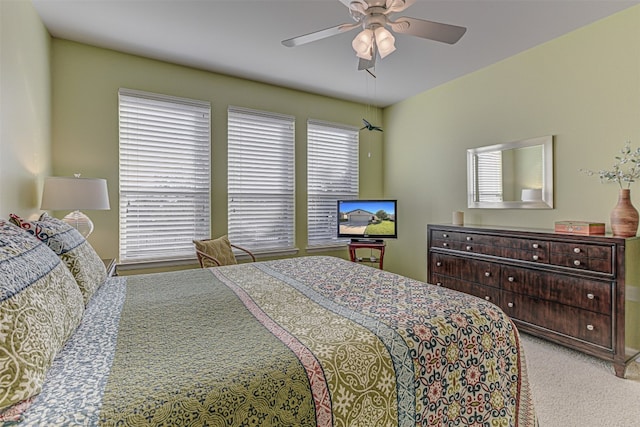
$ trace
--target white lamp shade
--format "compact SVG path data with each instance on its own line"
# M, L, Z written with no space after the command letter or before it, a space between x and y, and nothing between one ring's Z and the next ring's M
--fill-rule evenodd
M376 44L381 58L384 58L391 53L396 50L395 45L395 37L387 30L383 27L379 27L375 29L375 34Z
M41 205L41 209L50 210L108 210L110 207L106 180L97 178L63 177L48 177L45 180Z
M373 31L366 29L358 34L352 41L352 46L356 53L357 57L367 60L371 60L372 56Z

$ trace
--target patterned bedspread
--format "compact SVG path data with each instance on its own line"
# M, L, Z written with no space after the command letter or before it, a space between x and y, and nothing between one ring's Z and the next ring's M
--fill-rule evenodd
M466 295L332 257L305 257L232 266L108 279L89 304L82 324L48 372L47 383L25 416L24 425L309 426L536 426L520 338L511 321L494 305Z

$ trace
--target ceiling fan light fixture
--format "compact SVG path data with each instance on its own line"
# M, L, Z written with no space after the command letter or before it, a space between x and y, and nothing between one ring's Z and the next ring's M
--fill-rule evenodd
M373 31L369 29L365 29L358 34L352 41L352 46L356 53L356 56L363 59L370 60L372 57L372 44L374 40L374 36Z
M319 40L361 27L362 31L352 40L352 46L358 58L358 70L368 70L374 67L377 55L384 58L396 50L394 33L400 33L449 44L455 44L466 31L465 27L404 16L395 21L391 20L390 15L404 10L416 2L418 0L338 0L349 8L349 12L355 23L351 24L343 24L306 34L282 41L283 46L294 47Z
M375 38L377 47L381 58L384 58L388 55L396 50L395 43L395 37L388 30L383 27L378 27L375 31Z

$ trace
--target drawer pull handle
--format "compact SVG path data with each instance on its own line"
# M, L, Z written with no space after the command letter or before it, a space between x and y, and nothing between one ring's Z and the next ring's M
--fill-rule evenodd
M467 244L466 249L467 251L471 251L472 250L472 246L468 245Z
M592 331L594 330L594 326L590 324L588 324L586 328L588 329L586 330Z
M439 267L443 266L442 265L442 262L438 261L437 263L436 261L436 266Z
M534 249L538 249L539 248L539 244L537 243L535 243L532 245Z
M581 252L581 249L577 247L573 249L573 252L577 254Z
M587 296L588 299L593 300L595 298L594 294L590 293L588 293Z
M448 247L449 245L449 244L445 242L444 244L443 242L443 247Z
M447 238L450 236L448 234L444 233L443 232L443 236L442 234L443 238Z
M516 279L512 276L509 276L508 279L509 282L514 282L515 280Z
M511 308L514 307L514 303L512 302L510 302L506 305L509 305L507 306Z
M579 260L574 260L574 264L575 266L579 266L581 265L581 261Z
M533 257L532 257L534 261L538 261L539 260L539 256L537 255L533 255Z
M484 297L486 301L490 301L491 297L490 299L490 296L486 296Z
M491 275L492 274L488 271L484 273L485 277L490 277Z
M467 236L466 239L468 241L472 241L473 240L471 236Z

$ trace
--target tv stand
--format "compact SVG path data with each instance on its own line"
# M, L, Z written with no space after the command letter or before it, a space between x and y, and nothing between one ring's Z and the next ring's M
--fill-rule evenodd
M383 270L383 261L386 243L382 240L376 240L352 239L348 246L350 258L351 262L364 263L377 263L379 269ZM356 251L359 249L370 249L371 253L369 257L358 257ZM378 257L373 256L373 250L377 250L379 252Z

